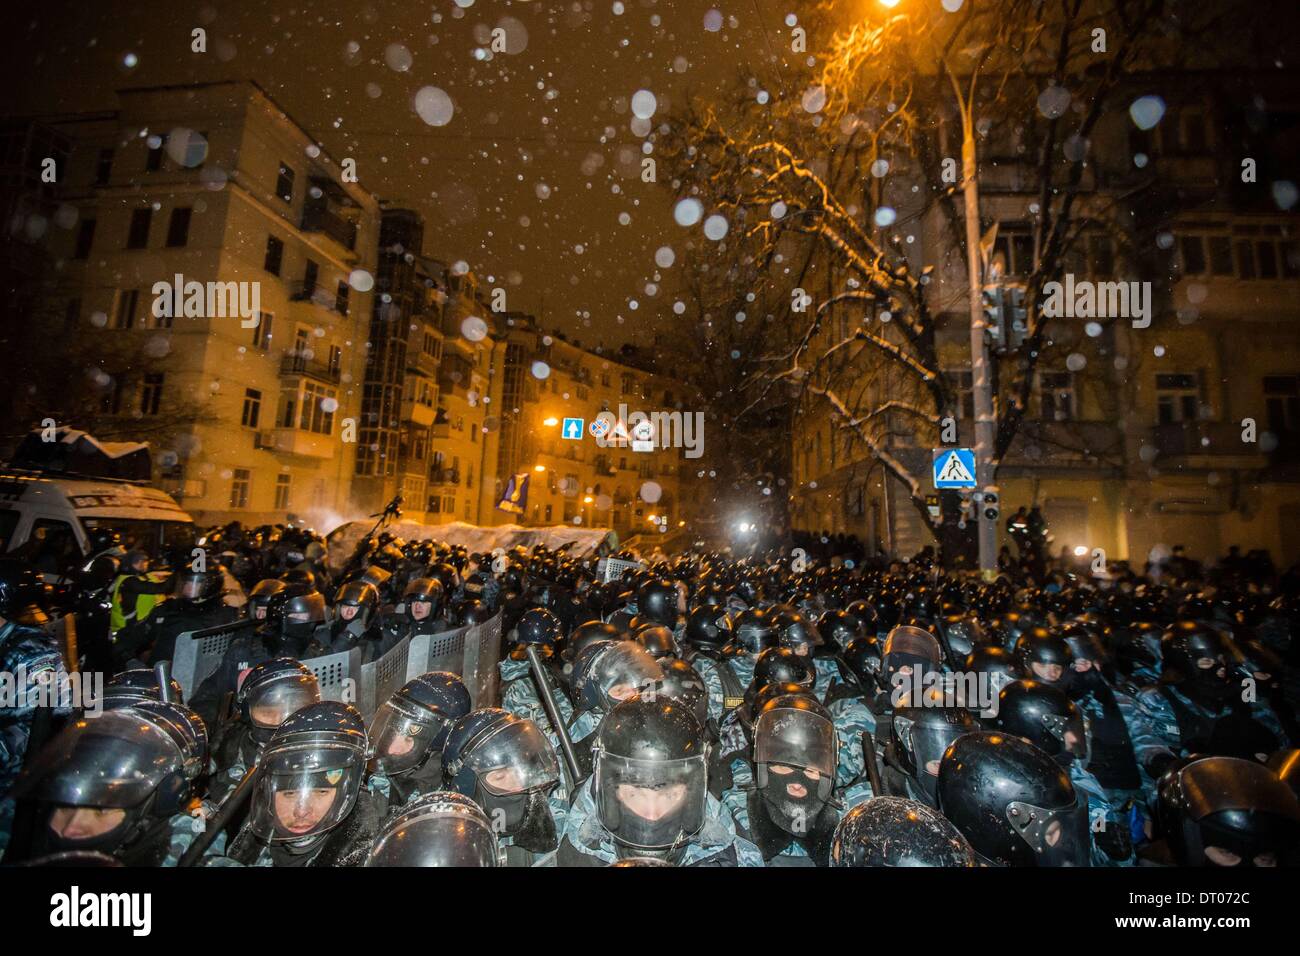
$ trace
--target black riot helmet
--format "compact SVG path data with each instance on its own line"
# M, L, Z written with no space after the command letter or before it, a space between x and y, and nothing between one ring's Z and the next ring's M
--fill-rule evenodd
M870 633L854 637L845 647L842 655L845 663L864 692L873 692L883 688L881 641L876 634Z
M968 614L951 614L940 618L937 624L943 634L947 646L955 658L954 665L968 655L977 647L988 645L992 639L977 618Z
M891 630L885 640L881 654L884 679L889 686L893 685L897 675L901 674L904 668L911 668L911 674L918 671L922 674L941 669L942 653L938 640L932 633L912 625L900 625Z
M647 624L637 629L634 636L635 640L640 644L656 659L678 655L678 650L675 638L671 629L664 625L658 624Z
M146 701L160 701L161 697L156 671L146 668L136 668L120 672L114 675L105 682L102 698L102 706L106 709L127 706ZM169 680L169 699L176 703L184 703L182 686L174 678Z
M118 822L106 831L91 836L74 831L69 824L59 833L50 817L38 838L38 852L95 851L129 857L138 844L163 827L171 816L184 811L191 798L195 780L206 768L208 751L206 729L198 715L179 704L145 701L104 711L97 717L69 721L28 764L11 792L14 797L31 799L52 811L59 807L95 809L119 816ZM167 849L165 840L154 849L157 859L132 861L159 866Z
M379 595L377 589L368 582L359 579L345 583L339 587L335 594L333 610L335 621L344 621L359 620L359 626L365 627L371 622L379 607ZM349 613L346 608L356 608Z
M1195 694L1217 697L1225 693L1231 683L1225 667L1229 654L1228 646L1222 633L1211 625L1196 621L1180 620L1166 628L1160 639L1162 671L1166 678Z
M999 694L995 726L1006 733L1025 738L1064 765L1074 758L1087 763L1088 743L1082 714L1076 704L1058 687L1031 680L1017 680L1005 686Z
M762 651L777 644L777 637L770 614L760 608L747 608L735 616L731 623L732 636L729 649L738 654L743 653L756 658Z
M1073 663L1088 661L1094 668L1100 668L1107 662L1107 654L1095 628L1080 622L1070 622L1058 629L1057 633L1066 643L1070 649Z
M580 710L605 713L618 702L654 687L663 679L663 671L657 660L641 645L633 641L602 641L588 646L575 658L572 676L572 694L575 706Z
M287 590L284 582L278 579L264 579L256 584L249 595L248 606L248 615L250 619L265 623L272 631L279 632L281 624L279 617L283 611L284 600L274 601L276 597L283 594ZM273 607L278 614L271 617Z
M859 616L842 609L824 611L818 622L818 630L826 645L836 652L842 652L852 640L868 633L868 629ZM870 629L870 634L875 635L874 623Z
M1042 627L1034 627L1023 633L1015 643L1014 652L1027 677L1047 683L1058 684L1064 680L1072 664L1073 656L1067 643L1063 638Z
M957 738L945 753L941 764L937 789L937 808L962 832L982 859L996 866L1088 866L1090 861L1090 843L1086 795L1076 791L1067 774L1047 753L1015 736L980 730Z
M580 625L572 630L563 652L564 659L570 661L577 657L585 648L600 641L618 641L627 638L626 632L613 623L597 620L593 620Z
M653 700L640 695L618 703L602 720L595 745L592 792L602 824L625 855L670 855L689 841L704 826L707 794L707 753L704 728L690 710L657 694Z
M643 622L648 621L672 627L676 623L678 610L678 590L672 582L664 579L652 579L642 584L636 594L637 615Z
M685 640L696 649L711 649L718 648L727 643L731 636L730 621L723 606L702 604L691 609L687 616Z
M372 749L369 770L395 776L412 772L422 767L432 754L440 752L452 723L472 710L470 694L461 679L453 673L433 670L409 681L378 708L371 722L368 734Z
M282 632L285 637L300 643L309 640L320 625L326 621L328 612L325 599L317 590L305 594L290 596L284 605L283 614Z
M659 692L666 696L677 700L693 712L703 725L707 725L709 700L707 685L697 671L689 664L677 658L663 658L658 661L664 673Z
M820 702L803 694L789 694L769 699L755 715L752 736L757 788L773 822L786 832L802 835L831 796L836 774L838 746L837 734L830 714Z
M367 742L364 719L353 706L333 701L320 701L300 709L285 719L266 745L258 762L261 770L251 802L247 826L262 841L273 844L305 844L319 839L349 816L354 806L365 774Z
M463 598L453 602L449 607L449 611L455 624L472 626L482 624L492 619L495 613L489 605L475 598Z
M294 568L284 572L279 578L285 584L290 596L295 596L307 594L317 590L317 583L315 574L307 568Z
M403 591L402 599L407 619L415 623L432 622L441 612L446 591L442 581L433 577L419 577L409 581ZM416 603L430 605L423 617L416 618L414 607Z
M315 674L301 662L291 658L276 658L260 662L252 668L240 686L236 698L242 720L250 729L253 739L260 745L265 744L281 724L297 710L320 701L319 685Z
M773 683L794 683L811 690L816 682L816 672L812 661L785 647L772 647L762 652L755 663L752 679L746 693L746 698L751 699L758 689Z
M824 643L823 639L815 623L799 611L784 610L776 616L775 623L779 645L792 650L797 654L811 658L816 648Z
M993 694L1000 693L1003 688L1012 682L1021 679L1025 673L1012 653L997 645L980 645L973 649L964 661L964 670L969 673L985 675Z
M914 781L923 799L933 805L942 758L949 745L962 736L980 728L970 711L961 707L931 706L908 706L896 708L891 726L891 750L901 769Z
M937 811L922 803L894 796L879 796L858 804L847 812L837 826L830 849L830 867L974 867L978 865L970 844L957 828Z
M477 802L499 826L500 832L512 837L516 844L532 852L548 852L558 846L558 835L546 796L559 781L559 764L554 748L533 722L498 708L482 708L459 719L451 727L442 751L443 785Z
M543 657L550 657L554 652L556 646L563 636L563 628L558 618L550 610L540 607L533 607L521 616L510 637L514 645L511 654L511 659L526 660L524 649L525 645L535 645Z
M224 584L224 578L215 556L206 558L200 566L201 570L196 570L193 562L185 564L174 573L173 585L175 597L190 604L203 604L221 597Z
M373 841L364 867L496 867L502 863L496 834L486 813L471 799L452 791L436 791L415 799L385 825Z
M1161 777L1158 786L1158 821L1179 866L1295 866L1300 854L1300 804L1291 788L1263 764L1233 757L1213 756L1195 759Z

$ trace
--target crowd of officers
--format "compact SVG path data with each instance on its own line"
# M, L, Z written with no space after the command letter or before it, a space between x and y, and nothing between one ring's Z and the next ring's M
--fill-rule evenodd
M70 576L57 610L79 613L77 665L112 673L93 709L25 704L0 708L0 839L6 864L357 866L1135 866L1281 866L1300 860L1299 760L1294 706L1300 662L1300 594L1263 583L1100 582L1060 572L1044 582L950 574L923 559L878 570L770 553L758 558L694 552L614 576L615 563L540 546L479 554L441 543L368 536L340 568L327 567L325 542L304 531L229 527L211 532L160 575L109 540ZM476 701L459 674L433 670L411 680L369 715L323 696L316 672L302 662L347 649L375 661L406 638L495 621L503 634L494 699ZM66 680L64 654L41 620L51 594L20 568L0 575L0 657L29 689ZM216 670L185 696L166 672L180 634L245 619Z

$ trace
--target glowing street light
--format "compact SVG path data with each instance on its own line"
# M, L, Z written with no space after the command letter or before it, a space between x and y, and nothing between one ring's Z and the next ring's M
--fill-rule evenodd
M534 466L534 472L545 472L546 468L543 464L538 464Z
M555 417L552 416L545 419L543 425L547 427L554 427L559 424L559 420Z

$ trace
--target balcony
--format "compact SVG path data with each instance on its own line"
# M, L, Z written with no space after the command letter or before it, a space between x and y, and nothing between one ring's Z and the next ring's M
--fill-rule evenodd
M341 370L314 359L309 358L299 353L291 352L283 354L280 366L280 376L307 377L323 383L338 385L341 380Z
M1152 432L1152 443L1157 453L1154 463L1159 467L1187 470L1234 468L1252 469L1266 466L1266 458L1259 445L1243 442L1241 425L1231 422L1186 421L1156 425Z
M310 182L318 194L314 199L310 190L304 205L301 228L304 232L324 234L351 254L356 248L357 225L339 213L346 202L350 202L345 191L331 180L314 177Z
M334 435L326 435L291 427L275 428L272 443L274 451L281 454L320 459L331 459L336 455L338 448Z
M433 405L423 403L415 399L407 399L402 404L402 420L411 422L421 426L431 426L434 422L436 413Z
M453 468L432 468L429 474L429 482L430 486L450 485L457 486L460 484L460 473L459 469Z

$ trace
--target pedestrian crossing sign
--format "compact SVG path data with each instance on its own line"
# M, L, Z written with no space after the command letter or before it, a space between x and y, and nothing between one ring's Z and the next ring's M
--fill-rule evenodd
M581 418L564 418L562 428L562 436L564 439L577 440L581 440L583 436L583 430L584 420Z
M977 487L975 456L973 450L968 448L950 448L948 449L935 449L933 459L933 484L938 489L971 488Z

